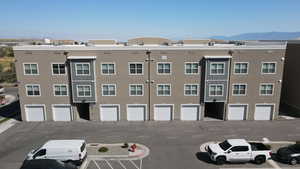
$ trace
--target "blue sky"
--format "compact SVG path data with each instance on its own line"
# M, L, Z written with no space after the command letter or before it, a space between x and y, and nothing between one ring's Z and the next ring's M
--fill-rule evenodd
M123 40L134 37L147 36L158 36L175 39L192 38L203 38L216 35L232 35L251 32L268 32L272 31L289 32L300 31L300 0L183 0L179 1L173 0L85 0L1 0L0 7L0 38L18 37L29 38L40 38L45 37L67 39L116 39Z

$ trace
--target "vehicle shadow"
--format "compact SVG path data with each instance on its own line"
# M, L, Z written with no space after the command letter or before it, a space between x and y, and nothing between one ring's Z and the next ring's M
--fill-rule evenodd
M208 153L206 152L198 152L194 155L196 156L198 160L208 163L213 163L213 162L210 158Z
M12 103L7 105L0 108L0 117L11 118L15 119L16 120L21 121L21 117L20 104L19 100L17 100L13 102Z

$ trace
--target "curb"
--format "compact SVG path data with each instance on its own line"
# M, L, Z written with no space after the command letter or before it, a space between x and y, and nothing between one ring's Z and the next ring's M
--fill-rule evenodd
M0 134L4 132L10 128L11 127L18 123L18 121L14 119L11 119L7 121L2 123L1 125L0 123Z

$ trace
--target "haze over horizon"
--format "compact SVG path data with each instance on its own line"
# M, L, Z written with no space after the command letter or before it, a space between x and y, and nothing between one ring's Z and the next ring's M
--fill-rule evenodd
M79 1L62 1L58 0L46 1L33 0L23 1L12 0L2 2L0 8L3 14L0 17L2 23L0 27L0 38L40 38L79 39L83 40L90 39L113 39L124 40L135 37L147 36L164 37L172 39L205 38L213 36L230 36L244 33L261 32L296 32L300 31L300 22L296 22L300 15L299 9L300 1L296 0L267 0L263 1L257 0L248 1L230 0L208 1L186 0L188 1L176 1L166 0L162 2L157 0L149 1L99 1L95 0Z

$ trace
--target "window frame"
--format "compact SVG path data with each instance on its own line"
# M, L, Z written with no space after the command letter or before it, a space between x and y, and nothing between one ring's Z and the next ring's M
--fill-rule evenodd
M157 62L156 65L156 74L159 75L172 75L172 62ZM160 64L170 64L170 73L159 73L159 69L158 65Z
M225 75L225 67L226 63L224 62L210 62L210 68L209 66L210 71L210 75L219 75L220 76ZM224 65L223 69L223 73L222 74L216 73L212 73L212 64L223 64Z
M200 73L199 69L200 65L199 62L184 62L185 67L184 65L184 71L185 75L199 75ZM186 70L187 70L186 67L187 69L187 64L197 64L198 65L197 69L197 73L187 73Z
M117 85L115 84L101 84L101 95L104 96L117 96ZM115 94L113 95L104 95L104 92L103 87L106 85L113 85L115 90Z
M144 62L128 62L128 75L134 75L132 76L137 75L144 75ZM130 65L132 64L142 64L142 73L140 74L136 73L132 74L130 71ZM136 67L135 69L137 70Z
M62 97L70 95L69 94L68 89L68 85L66 84L53 84L53 95L58 97ZM66 95L56 95L55 90L55 86L61 86L59 87L64 86L66 86L66 93L67 91ZM60 90L60 92L61 92L61 91Z
M78 76L91 76L91 66L89 65L92 65L88 62L76 62L75 65L75 75ZM79 65L80 64L88 64L89 66L89 74L78 74L77 71L77 65Z
M25 87L26 92L26 96L31 97L40 97L41 95L41 89L40 84L26 84ZM39 90L39 95L28 95L28 88L27 87L30 86L38 86Z
M233 73L235 75L248 75L249 71L249 64L250 66L249 62L234 62L234 66ZM236 68L236 64L247 64L247 72L245 73L237 73L235 72Z
M269 74L276 74L277 72L277 62L262 62L261 65L261 73L262 75ZM275 64L275 68L273 73L264 73L263 70L263 65L266 64L271 64L274 63Z
M144 85L142 84L129 84L128 90L129 92L129 96L144 96ZM142 95L132 95L131 92L131 86L133 86L133 85L137 86L138 85L142 86Z
M112 75L116 75L116 63L114 62L101 62L100 65L100 69L101 67L100 72L101 70L101 75L107 76ZM106 73L108 74L103 73L103 64L113 64L114 73Z
M92 86L90 85L76 85L77 95L77 97L92 97ZM89 96L83 95L85 96L80 96L79 93L79 89L78 91L79 87L80 86L89 86L90 88L90 95ZM85 95L85 90L84 93Z
M172 87L170 83L165 83L161 84L156 84L156 96L172 96ZM168 95L159 95L158 85L159 86L160 85L169 85L170 89L170 94Z
M232 86L232 96L247 96L247 92L248 84L246 83L233 83ZM238 86L242 85L245 85L245 94L234 94L234 87L235 85L240 85Z
M198 96L199 94L199 87L200 85L196 83L186 83L188 84L184 84L184 96ZM196 85L197 87L197 94L196 95L194 94L187 95L186 93L186 89L185 91L187 85L191 85L190 86Z
M224 97L224 84L209 84L209 89L208 87L209 92L208 90L209 97ZM211 86L222 86L222 95L211 95Z
M274 94L275 88L275 84L273 83L260 83L259 88L259 96L273 96ZM262 86L263 85L272 85L272 94L261 94Z
M24 75L30 75L28 76L32 75L33 76L40 75L39 68L39 66L37 62L24 62L23 65L23 71ZM30 65L30 69L32 64L36 64L37 68L37 74L27 74L26 72L25 65L28 64ZM32 73L32 70L31 71Z
M67 75L67 67L65 63L61 62L54 62L52 63L51 64L51 68L52 76L56 76ZM62 64L65 65L65 73L64 74L58 73L60 74L54 74L54 73L53 69L54 71L53 66L54 64L58 64L58 65ZM60 68L59 71L60 73Z

